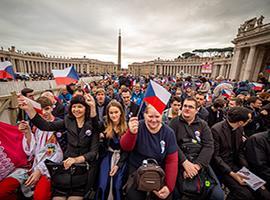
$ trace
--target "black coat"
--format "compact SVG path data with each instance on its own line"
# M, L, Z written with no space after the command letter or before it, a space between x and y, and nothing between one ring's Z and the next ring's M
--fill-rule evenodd
M208 119L207 121L210 128L215 124L223 120L224 119L224 115L223 110L221 110L214 112L211 107L212 106L210 106L206 108L209 114L208 115Z
M252 120L246 125L244 129L245 131L246 136L250 136L256 133L257 133L268 130L266 128L266 123L265 125L266 120L264 119L267 117L261 114L259 109L257 109L253 110L252 108L248 107L247 108L251 110L252 114Z
M205 107L202 106L202 108L201 106L197 114L198 116L199 117L204 120L207 121L208 121L209 112L208 111Z
M258 133L248 138L246 142L246 148L245 153L250 169L250 170L263 179L267 182L267 187L269 191L270 189L270 131L266 131L264 132Z
M174 131L176 135L176 138L178 146L180 147L183 142L183 139L196 139L195 134L197 130L200 134L200 138L202 146L202 148L199 154L199 155L194 162L206 167L209 165L210 160L211 160L214 149L213 142L213 138L210 129L205 121L196 116L195 120L190 125L184 120L182 116L179 116L171 120L169 125ZM187 159L182 150L179 147L179 160L181 164ZM186 131L188 127L189 131Z
M126 110L124 105L122 101L121 100L121 104L125 112L126 120L127 121L129 121L130 118L136 116L137 116L139 110L139 106L133 102L131 101L129 106L128 107L128 113Z
M65 111L65 106L57 101L56 104L53 105L53 110L52 112L53 116L57 117L58 118L64 119Z
M63 132L66 131L67 137L67 149L64 153L64 158L71 157L84 156L87 162L95 161L97 159L99 146L99 136L98 132L97 127L93 128L93 124L96 124L97 118L87 119L79 133L78 130L77 124L75 119L67 115L64 120L60 120L52 122L48 122L40 117L37 113L34 118L31 120L35 126L42 130L49 131Z
M106 115L106 111L107 107L111 100L110 98L106 96L104 102L101 106L97 103L97 100L96 103L96 110L97 116L99 127L103 127L100 129L105 130L105 123L104 125L105 120L104 118ZM104 107L103 110L102 116L99 116L98 106L99 107ZM102 120L99 119L102 118Z
M212 162L212 166L217 174L221 175L230 173L232 171L238 171L243 166L247 166L247 162L246 162L243 150L244 143L243 138L243 128L239 128L235 130L232 129L232 128L226 120L223 121L218 123L211 128L214 140L214 148L215 148L213 157Z

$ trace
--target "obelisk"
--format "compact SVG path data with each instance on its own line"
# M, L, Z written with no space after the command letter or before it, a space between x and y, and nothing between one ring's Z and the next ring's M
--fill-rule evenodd
M121 70L121 29L119 29L118 44L118 70Z

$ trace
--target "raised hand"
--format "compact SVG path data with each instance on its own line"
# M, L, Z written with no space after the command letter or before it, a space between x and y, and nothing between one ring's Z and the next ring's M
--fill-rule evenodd
M35 109L34 109L32 104L27 100L27 98L20 94L19 94L17 99L18 101L18 105L20 109L21 107L21 109L26 111L26 112L30 118L31 120L36 114L36 113Z
M18 105L20 109L27 111L33 109L33 108L32 104L27 101L27 100L23 95L19 94L17 99L18 101Z
M138 130L139 123L138 118L139 117L131 117L128 123L129 128L131 133L133 134L137 134Z
M84 95L86 102L91 108L94 107L95 107L95 101L92 95L88 93Z
M21 123L18 124L18 127L19 131L24 132L22 133L26 134L30 133L30 129L29 122L23 120L19 122Z

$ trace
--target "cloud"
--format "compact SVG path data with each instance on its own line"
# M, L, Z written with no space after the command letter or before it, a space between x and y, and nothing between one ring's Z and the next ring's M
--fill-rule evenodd
M231 40L236 36L238 27L246 20L261 15L265 16L265 22L269 22L269 13L270 7L269 0L205 0L199 1L191 0L187 1L183 0L105 0L49 0L45 1L39 0L1 0L0 11L0 46L9 47L14 44L18 49L25 51L38 51L45 54L75 57L81 57L85 55L90 58L117 62L117 45L118 29L121 28L122 36L122 53L124 66L131 62L157 59L157 57L172 59L184 52L200 48L222 47L233 46Z

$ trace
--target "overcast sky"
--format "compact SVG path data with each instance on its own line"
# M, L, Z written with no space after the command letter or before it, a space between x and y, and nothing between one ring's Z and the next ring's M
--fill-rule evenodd
M155 59L159 57L163 59L172 59L184 52L200 48L218 48L232 46L231 40L236 37L238 26L246 20L254 17L265 16L264 23L270 22L270 0L95 0L0 0L0 45L6 49L12 45L23 51L30 51L59 56L80 57L84 56L101 60L117 62L117 50L118 28L122 30L122 64L125 68L130 63L137 61L146 61Z

